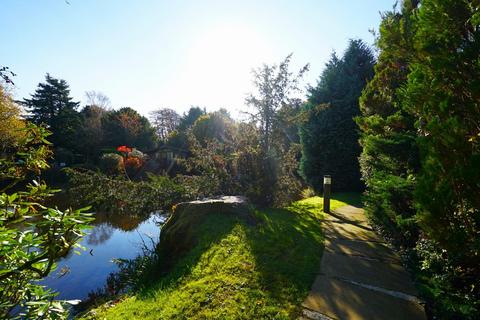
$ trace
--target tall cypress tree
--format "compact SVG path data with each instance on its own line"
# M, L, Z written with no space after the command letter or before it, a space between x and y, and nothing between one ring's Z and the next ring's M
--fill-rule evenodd
M351 40L347 49L340 60L334 53L326 66L316 87L310 89L308 101L305 107L307 119L300 127L300 135L302 147L302 157L300 165L300 172L304 179L317 190L321 190L323 181L323 175L330 174L333 179L332 190L341 191L362 190L358 160L361 151L358 141L357 127L353 119L360 114L358 100L366 83L373 75L374 56L368 46L360 40Z
M480 5L478 1L458 0L404 0L400 11L389 12L383 15L377 46L380 50L374 78L370 81L361 98L362 115L357 121L361 129L361 143L363 147L361 158L362 174L367 186L366 197L366 211L399 245L407 250L417 263L424 296L433 308L433 313L440 319L477 319L480 306L480 283L478 278L480 261L480 196L480 129L480 71L478 60L480 53Z
M362 116L356 119L361 131L361 143L363 150L360 159L362 177L366 185L365 199L366 213L386 231L388 235L403 244L414 246L418 235L418 229L415 224L415 209L413 199L413 192L415 184L415 175L419 168L418 157L418 149L416 145L416 130L414 126L415 118L405 110L401 96L402 87L406 84L410 64L414 56L413 36L415 32L414 11L417 6L418 1L403 1L400 11L384 13L379 32L379 37L376 44L380 52L375 69L375 76L367 85L360 99L360 104Z
M417 218L424 232L443 257L442 273L443 290L436 298L448 297L447 312L454 312L447 318L477 319L480 311L480 111L480 5L479 1L457 0L423 0L418 13L417 30L415 38L416 58L412 65L405 93L405 98L407 109L418 118L417 127L419 135L417 140L421 153L421 170L417 178L416 198L419 204Z

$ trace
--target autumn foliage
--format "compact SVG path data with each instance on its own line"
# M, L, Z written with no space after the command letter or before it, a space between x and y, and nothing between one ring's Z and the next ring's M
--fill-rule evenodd
M120 146L115 149L120 152L127 153L133 152L132 151L133 149L124 145Z

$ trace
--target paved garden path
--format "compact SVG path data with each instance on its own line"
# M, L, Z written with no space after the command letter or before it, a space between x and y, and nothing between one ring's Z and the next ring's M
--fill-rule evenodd
M352 206L344 206L329 214L323 224L326 239L324 251L319 272L315 280L310 293L303 304L303 314L301 319L325 320L364 319L409 320L426 319L425 312L420 300L416 297L417 293L408 274L401 265L399 258L373 231L368 224L363 210Z

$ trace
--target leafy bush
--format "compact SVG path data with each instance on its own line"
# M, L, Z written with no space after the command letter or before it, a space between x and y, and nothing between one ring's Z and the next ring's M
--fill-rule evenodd
M123 164L128 177L135 177L139 172L144 165L145 163L146 156L141 152L139 150L133 149L133 151L129 153L128 154L123 160Z
M8 193L17 183L26 181L31 173L38 175L43 170L48 168L47 160L51 154L49 143L46 138L49 134L44 128L27 124L24 134L18 143L16 152L7 154L0 161L0 177L4 185L0 195L0 274L0 318L17 317L32 319L56 319L66 317L66 312L61 302L53 300L56 294L40 285L35 281L48 275L55 267L55 262L58 258L67 254L71 248L78 247L77 243L83 235L83 231L90 220L89 215L83 213L84 209L77 210L69 209L64 211L44 206L45 200L58 190L52 190L42 181L31 181L23 191Z
M291 144L282 156L279 164L278 164L276 184L275 185L273 202L274 206L279 207L286 206L295 201L301 199L302 190L304 186L297 172L298 172L300 152L301 144Z
M273 185L275 174L273 165L261 147L260 141L260 136L258 130L254 124L249 124L243 123L238 125L238 131L235 140L235 168L241 193L249 198L254 204L265 205L273 202Z
M71 169L65 169L70 179L68 192L74 195L73 200L80 205L87 203L91 204L96 210L105 211L113 211L118 213L127 212L130 214L145 215L155 210L164 209L169 209L172 205L185 199L186 189L181 185L175 182L170 178L162 176L149 175L149 181L132 181L123 176L117 176L113 177L89 170Z
M0 83L0 153L1 153L16 145L17 141L21 138L23 132L21 129L25 127L25 122L20 118L21 110L18 105L15 104L13 97L9 94L7 86L5 86ZM5 67L0 67L0 72L3 68Z
M419 262L417 273L421 283L420 289L428 301L434 302L438 311L443 319L476 319L477 311L480 306L480 300L476 299L474 293L475 287L471 286L472 280L467 278L462 270L456 266L456 262L450 258L448 252L442 250L440 245L427 237L422 236L414 249ZM469 290L459 290L459 286L466 287L470 286Z
M305 199L306 199L316 196L316 194L314 190L310 187L305 188L302 192L302 198Z
M102 156L100 160L100 167L103 172L110 175L116 175L124 172L124 168L123 159L119 154L113 153L107 153L103 155Z
M238 194L246 196L255 204L263 206L273 205L279 207L299 199L303 185L297 173L299 153L299 145L290 142L282 146L278 140L272 139L272 142L279 148L271 148L267 155L263 150L258 129L252 124L240 123L234 132L230 126L228 136L233 138L222 140L228 135L224 134L211 138L205 137L202 144L191 131L187 133L191 156L181 162L187 170L185 175L179 176L175 179L185 187L189 198L201 198L211 196ZM207 121L200 118L199 121Z

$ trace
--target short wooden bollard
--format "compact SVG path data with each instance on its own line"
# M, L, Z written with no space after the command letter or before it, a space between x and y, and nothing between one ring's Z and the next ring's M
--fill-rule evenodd
M330 175L326 175L324 176L323 187L323 204L324 212L326 213L330 213L330 204L331 184L331 177Z

